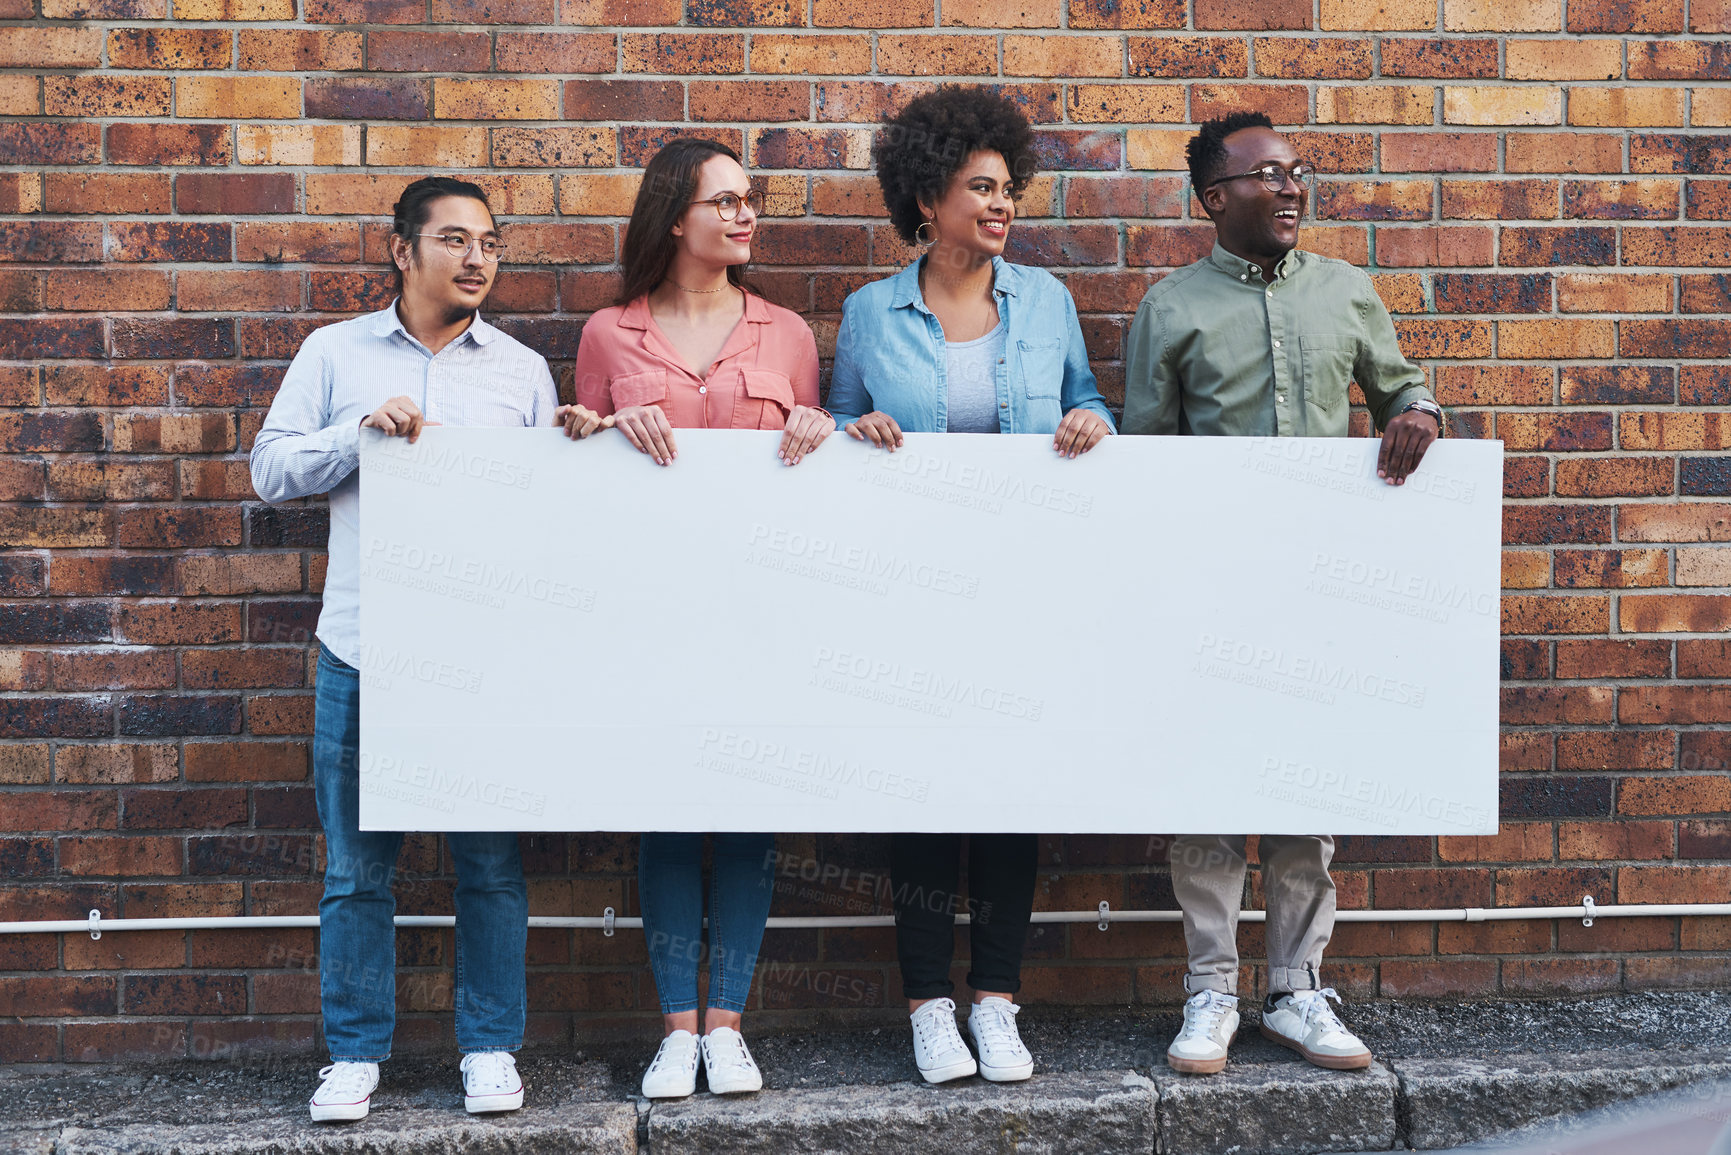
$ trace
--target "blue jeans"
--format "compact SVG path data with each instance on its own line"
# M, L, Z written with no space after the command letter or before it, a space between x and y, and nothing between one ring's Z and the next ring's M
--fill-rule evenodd
M702 877L703 833L643 833L639 853L640 901L649 956L663 1015L695 1010L698 1006L698 967L704 954ZM709 906L708 952L710 978L708 1004L715 1009L744 1013L772 896L774 834L716 833L714 839Z
M327 843L324 892L320 902L320 990L326 1042L333 1061L379 1061L389 1057L395 1022L395 900L392 889L402 833L359 830L359 671L339 660L321 644L316 687L313 756L317 807ZM463 1053L520 1049L526 1016L526 885L515 833L448 833L447 840L458 877L456 892L455 1012L457 1041Z

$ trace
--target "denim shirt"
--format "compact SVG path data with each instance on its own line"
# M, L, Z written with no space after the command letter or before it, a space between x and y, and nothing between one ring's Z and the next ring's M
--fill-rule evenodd
M943 432L948 428L945 337L938 319L925 304L918 280L919 260L896 274L863 286L846 298L837 344L828 403L839 428L876 409L890 415L906 432ZM1091 370L1073 300L1064 285L1045 270L993 259L993 292L1008 332L996 379L1000 428L1004 434L1054 434L1064 414L1080 406L1113 423Z

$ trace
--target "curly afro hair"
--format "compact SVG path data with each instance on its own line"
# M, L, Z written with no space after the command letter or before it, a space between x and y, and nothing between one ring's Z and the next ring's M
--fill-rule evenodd
M903 241L916 244L916 231L925 219L919 208L919 199L939 200L969 156L982 150L1000 153L1012 177L1012 196L1019 194L1038 170L1033 134L1027 119L1016 104L991 87L946 85L918 97L886 121L874 140L872 155L890 221Z
M1236 132L1250 127L1273 128L1271 118L1260 112L1236 112L1203 122L1196 135L1187 142L1186 153L1193 192L1199 200L1205 187L1216 175L1226 156L1225 138Z

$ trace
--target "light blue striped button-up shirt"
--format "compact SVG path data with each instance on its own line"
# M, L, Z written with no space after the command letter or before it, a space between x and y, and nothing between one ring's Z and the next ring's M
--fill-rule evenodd
M317 637L342 661L359 666L359 462L360 422L391 397L409 396L431 423L472 426L555 425L556 387L546 359L476 316L468 330L435 355L405 331L393 303L384 310L318 329L308 336L288 369L250 454L252 485L263 500L274 503L329 492L329 560Z

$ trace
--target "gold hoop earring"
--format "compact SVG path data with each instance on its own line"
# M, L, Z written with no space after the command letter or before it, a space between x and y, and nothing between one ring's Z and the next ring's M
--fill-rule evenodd
M925 220L916 228L915 237L915 244L923 250L929 250L936 244L938 239L932 220ZM933 234L929 240L923 238L923 232L929 228Z

